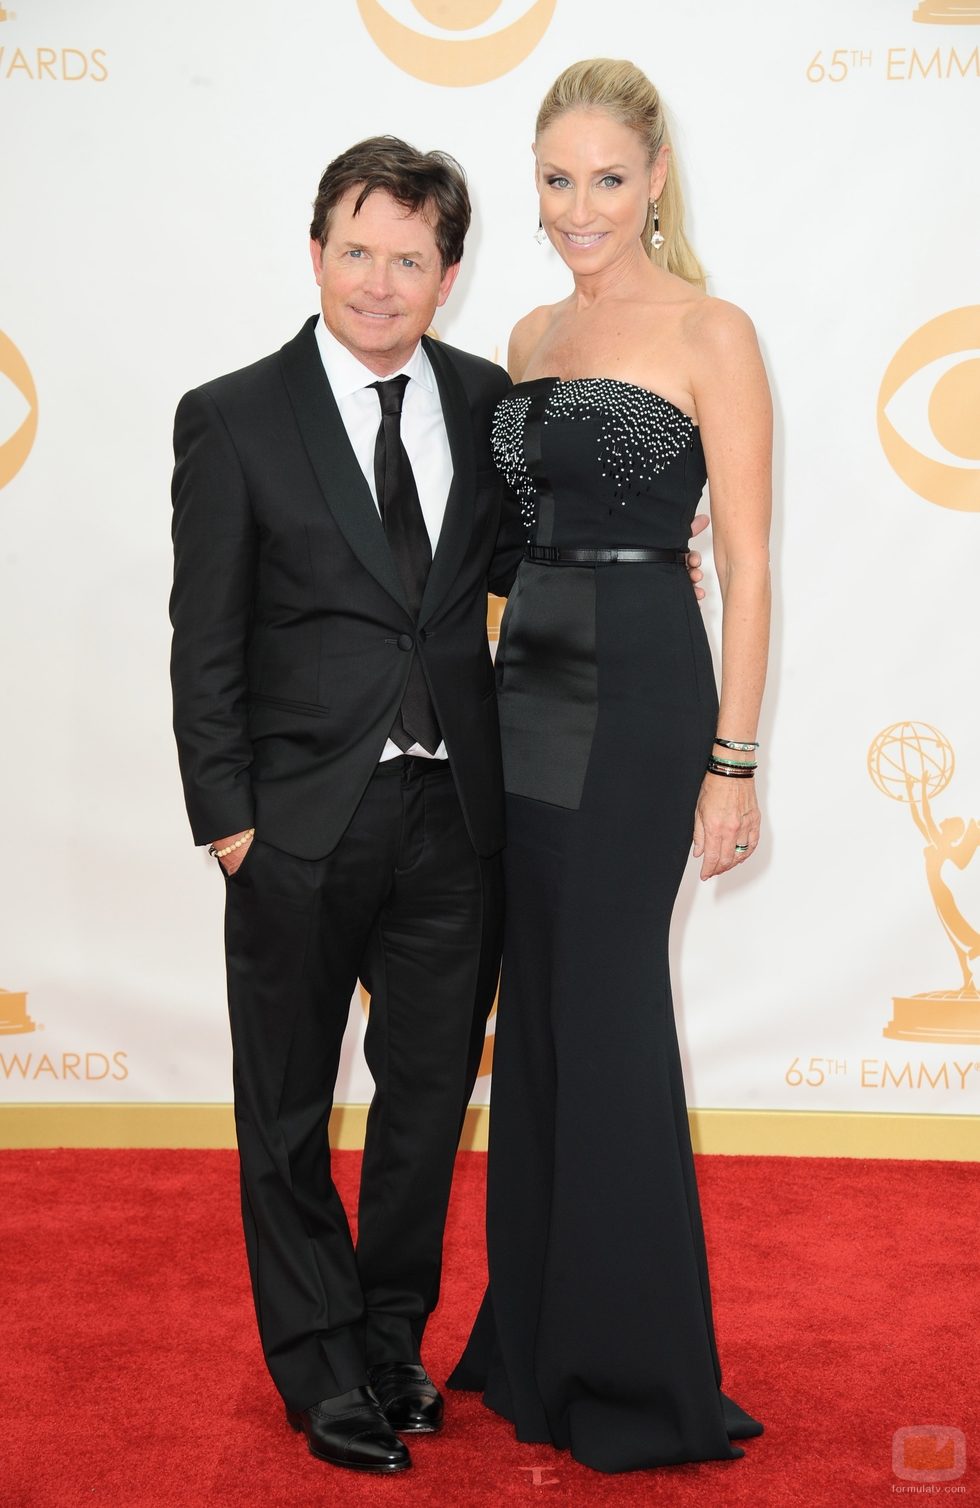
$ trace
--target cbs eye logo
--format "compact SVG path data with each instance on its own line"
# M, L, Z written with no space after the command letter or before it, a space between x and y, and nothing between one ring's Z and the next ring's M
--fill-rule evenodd
M4 333L0 330L0 489L9 483L21 468L29 455L36 433L38 412L36 391L33 379L26 362L18 349Z
M896 352L883 377L877 403L877 429L887 459L898 476L921 497L939 506L960 511L980 511L980 306L968 306L944 313L917 329Z
M554 13L557 0L488 0L385 0L357 0L359 13L378 49L401 69L419 80L446 86L473 86L499 78L522 62L540 42ZM517 11L516 18L492 31L485 30L485 25L503 6L506 16ZM420 31L411 16L411 8L428 28ZM481 29L478 36L459 35ZM397 11L403 13L405 20L398 19Z

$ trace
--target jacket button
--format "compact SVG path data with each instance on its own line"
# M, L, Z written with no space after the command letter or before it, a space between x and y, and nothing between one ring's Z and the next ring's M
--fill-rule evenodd
M414 646L414 641L412 636L407 633L401 633L398 637L396 642L399 649L406 652L412 650Z

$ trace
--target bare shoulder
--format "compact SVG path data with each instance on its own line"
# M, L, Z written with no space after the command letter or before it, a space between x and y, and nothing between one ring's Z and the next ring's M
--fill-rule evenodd
M527 367L530 357L542 338L555 315L558 305L544 305L533 309L516 323L511 333L508 348L508 369L513 380L520 381Z
M697 355L711 360L726 359L730 361L743 360L758 356L758 341L754 324L748 315L737 305L712 296L705 296L691 302L684 316L684 335Z
M686 331L693 395L707 444L708 436L740 431L743 440L754 435L763 448L771 442L772 404L767 374L753 323L741 308L724 300L709 297L692 306Z

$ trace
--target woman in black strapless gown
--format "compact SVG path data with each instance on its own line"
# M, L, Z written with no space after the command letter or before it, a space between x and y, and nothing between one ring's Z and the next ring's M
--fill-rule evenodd
M721 1392L706 1259L670 989L667 947L671 910L691 847L695 813L719 724L711 651L684 564L690 525L707 476L701 429L685 411L640 383L614 378L545 376L518 382L497 409L493 436L496 461L523 513L528 545L504 614L496 663L507 799L505 944L492 1085L488 1202L489 1289L450 1387L482 1389L485 1403L515 1424L519 1440L551 1443L602 1472L742 1455L729 1441L759 1434L763 1427ZM737 857L754 848L756 826L747 819ZM753 787L718 775L726 799ZM729 740L754 741L754 725L730 732Z

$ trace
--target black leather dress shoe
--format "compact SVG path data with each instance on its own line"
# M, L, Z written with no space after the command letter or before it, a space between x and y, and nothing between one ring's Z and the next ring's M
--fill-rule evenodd
M386 1420L392 1428L403 1433L435 1433L443 1424L444 1403L443 1398L421 1365L408 1363L397 1363L372 1367L369 1373L372 1390L377 1397Z
M310 1452L318 1459L333 1465L372 1473L393 1473L411 1467L409 1452L390 1427L371 1388L359 1387L341 1395L321 1401L302 1411L287 1410L287 1419L292 1428L306 1434Z

